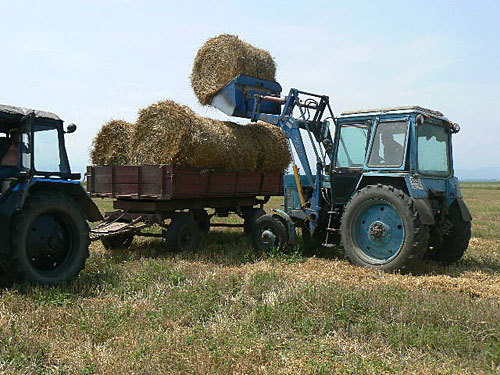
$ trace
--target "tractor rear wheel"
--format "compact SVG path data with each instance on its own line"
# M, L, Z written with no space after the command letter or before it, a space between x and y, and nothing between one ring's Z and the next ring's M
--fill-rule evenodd
M445 264L451 264L461 259L468 247L471 236L471 221L463 221L458 207L451 206L449 221L450 227L446 234L442 235L440 242L434 245L432 249L426 254L426 257L435 261L441 262Z
M41 284L56 285L76 277L85 266L85 262L89 254L89 227L84 214L75 201L69 196L59 193L42 192L44 193L33 193L28 199L21 212L14 218L11 235L12 239L11 280L21 282L26 281Z
M397 270L409 270L420 262L427 247L429 236L428 228L421 223L418 213L410 197L402 191L390 186L378 184L380 185L370 185L358 191L347 204L341 222L341 238L347 257L353 264L380 269L389 272Z

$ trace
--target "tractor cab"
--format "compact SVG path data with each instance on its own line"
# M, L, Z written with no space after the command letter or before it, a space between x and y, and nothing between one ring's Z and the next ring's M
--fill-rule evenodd
M0 179L4 180L22 176L40 177L45 178L53 177L63 179L79 179L80 175L71 173L64 141L64 134L73 132L77 129L74 124L68 125L66 132L63 127L63 121L56 115L52 113L5 105L0 105Z
M415 195L422 197L438 192L446 195L450 192L452 199L457 193L458 184L453 174L451 135L459 131L459 126L451 122L439 112L416 106L345 112L337 119L334 159L330 169L330 180L337 186L332 191L332 199L339 203L345 203L355 190L367 185L373 180L388 179L400 187L406 186Z

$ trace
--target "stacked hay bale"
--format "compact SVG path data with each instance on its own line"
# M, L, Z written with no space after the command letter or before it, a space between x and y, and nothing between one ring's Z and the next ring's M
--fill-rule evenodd
M111 120L104 124L93 140L90 155L92 164L97 165L124 165L129 163L130 145L132 133L134 129L134 125L122 120Z
M275 81L276 65L272 57L269 52L255 47L241 40L236 36L227 34L223 34L208 40L199 50L196 56L191 76L191 84L194 91L201 104L205 105L209 104L213 96L224 87L233 79L242 74L256 78Z
M231 171L250 171L283 172L290 163L290 156L287 140L279 127L263 123L252 123L244 126L228 121L221 121L199 116L189 108L166 99L139 111L139 117L136 124L132 125L122 121L112 121L104 125L94 140L91 156L94 165L119 164L173 164L180 167L210 167L215 169ZM232 35L224 34L208 40L200 49L196 57L191 78L192 87L200 102L205 105L209 104L213 96L229 82L241 74L268 80L275 80L276 66L271 55L266 51L256 48Z
M290 162L287 141L278 128L261 123L244 126L228 121L221 121L198 116L189 108L169 100L156 103L140 111L133 135L130 151L130 161L134 164L172 164L184 167L210 167L215 169L231 171L284 171Z

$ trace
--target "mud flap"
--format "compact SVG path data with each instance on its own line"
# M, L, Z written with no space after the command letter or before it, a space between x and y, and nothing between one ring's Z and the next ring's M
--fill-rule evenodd
M462 198L457 198L456 201L458 205L462 219L462 220L466 222L470 222L472 221L472 217L470 212L467 206L463 200Z

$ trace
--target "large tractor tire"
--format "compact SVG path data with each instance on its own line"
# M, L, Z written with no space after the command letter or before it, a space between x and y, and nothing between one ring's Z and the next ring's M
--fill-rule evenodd
M285 251L288 244L288 230L283 220L277 218L270 214L265 214L267 215L260 216L255 222L252 234L253 245L256 250L260 252L267 252L273 249L280 251Z
M89 254L89 227L84 214L77 203L70 197L64 194L58 193L41 192L32 194L28 199L21 212L14 218L11 235L11 250L10 277L13 281L52 285L60 284L77 276L84 267Z
M253 232L255 226L256 220L266 214L265 210L264 210L260 208L255 208L251 207L251 208L246 209L243 216L244 220L244 233L247 235L251 235Z
M449 218L449 230L442 236L441 240L438 244L434 244L433 248L426 254L426 257L435 261L441 262L448 265L461 259L468 247L471 236L471 222L463 220L458 207L452 205Z
M380 184L367 186L356 193L347 204L341 222L341 239L347 257L353 264L380 269L390 273L396 270L410 270L419 264L427 248L429 237L429 232L427 227L420 222L419 215L410 198L402 191L390 186Z
M173 217L166 234L167 245L168 249L174 252L177 252L189 250L198 250L200 246L200 230L198 224L190 213L181 213Z

